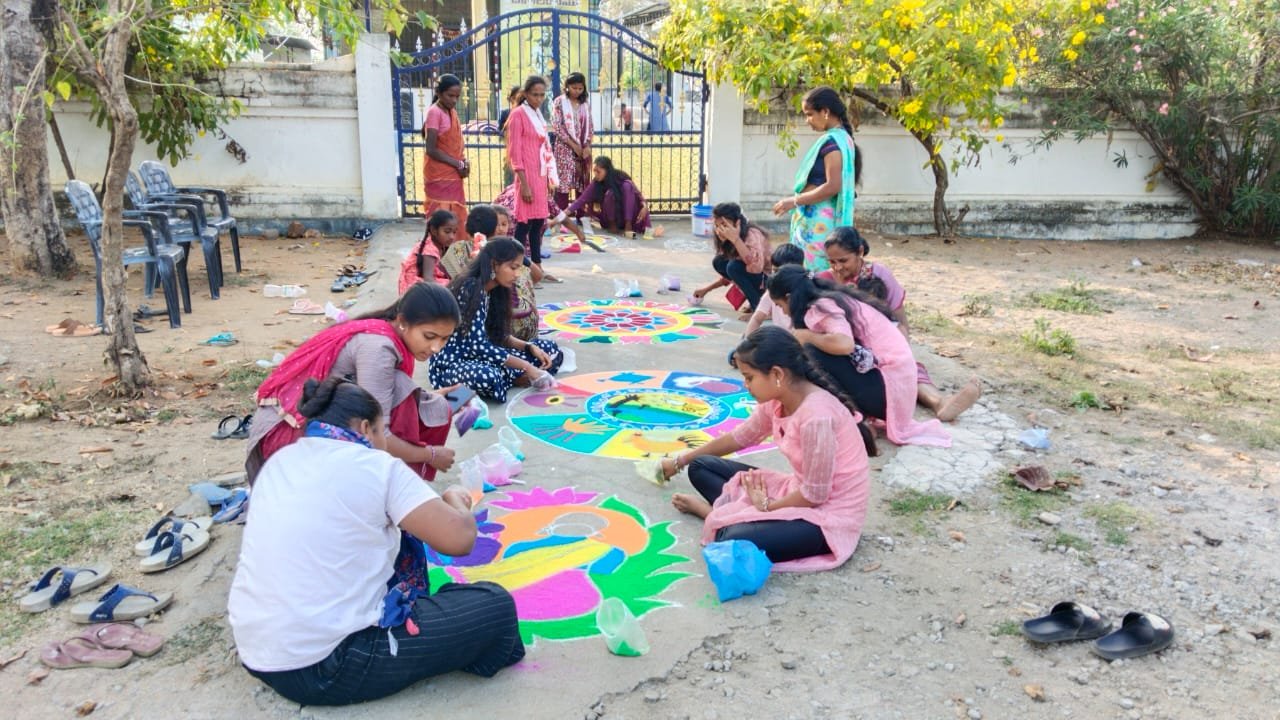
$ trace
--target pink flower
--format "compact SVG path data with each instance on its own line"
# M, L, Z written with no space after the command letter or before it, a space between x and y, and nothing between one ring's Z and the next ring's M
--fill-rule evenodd
M1133 69L1136 71L1141 71L1143 66L1142 61L1138 60L1135 64Z
M1166 102L1161 104L1157 111L1160 115L1168 115L1169 109L1169 104Z
M1136 44L1132 46L1132 50L1136 53L1141 53L1142 47Z
M1135 37L1137 34L1137 30L1135 29L1130 29L1127 33L1129 37Z

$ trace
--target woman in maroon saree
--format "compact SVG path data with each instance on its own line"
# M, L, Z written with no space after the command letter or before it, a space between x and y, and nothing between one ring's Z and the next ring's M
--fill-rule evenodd
M573 204L566 209L566 214L577 219L588 215L603 229L612 233L620 232L641 234L650 227L650 215L643 196L634 182L626 172L615 169L609 157L597 157L592 166L592 181Z

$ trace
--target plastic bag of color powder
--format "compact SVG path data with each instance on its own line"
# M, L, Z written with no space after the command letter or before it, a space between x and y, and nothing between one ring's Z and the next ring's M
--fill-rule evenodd
M636 618L619 598L612 597L603 601L597 611L596 619L598 627L605 639L608 648L613 654L623 656L639 656L648 652L650 648L646 637Z
M703 554L710 577L716 588L719 600L723 602L737 598L747 594L755 594L764 584L771 571L772 563L765 554L756 545L746 540L732 540L710 543L703 548Z

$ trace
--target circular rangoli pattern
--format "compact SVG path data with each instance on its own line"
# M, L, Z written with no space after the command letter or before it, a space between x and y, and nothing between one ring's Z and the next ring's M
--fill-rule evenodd
M756 403L739 380L678 371L649 370L595 373L560 378L556 388L519 395L507 408L512 425L542 442L573 452L625 459L655 458L698 447L738 427L748 418ZM772 448L771 443L742 450L740 455Z
M724 321L720 316L702 308L640 300L620 299L598 299L545 304L540 306L542 333L547 334L556 333L558 341L570 341L604 343L667 343L702 337Z

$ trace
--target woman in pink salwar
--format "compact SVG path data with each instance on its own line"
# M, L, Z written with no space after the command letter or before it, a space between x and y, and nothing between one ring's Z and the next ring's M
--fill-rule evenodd
M548 216L548 192L559 184L559 177L541 108L546 96L547 80L537 75L528 77L522 88L522 101L512 112L507 124L507 142L508 160L514 174L518 192L515 214L516 226L514 238L524 245L534 267L534 275L550 282L560 282L542 271L542 240L544 225Z
M588 182L589 169L591 165L591 146L594 134L585 76L579 72L574 72L564 81L564 92L554 102L552 110L553 132L556 138L554 152L559 178L554 200L561 211L568 207L571 193L576 197L581 195Z
M745 385L758 404L749 419L733 431L674 458L663 458L662 469L668 479L685 467L698 495L676 494L671 501L677 509L704 519L702 542L748 540L764 551L779 571L813 571L837 568L851 556L858 544L870 495L868 448L875 448L850 400L839 393L808 359L796 339L783 328L767 327L756 331L739 345L733 357ZM792 467L791 473L759 469L719 457L762 442L771 435Z
M952 440L936 418L923 423L914 421L913 412L917 402L917 368L909 344L877 300L859 291L814 277L801 267L789 266L779 269L768 282L770 298L790 316L796 337L822 369L830 374L866 416L884 421L887 438L893 443L949 447Z

